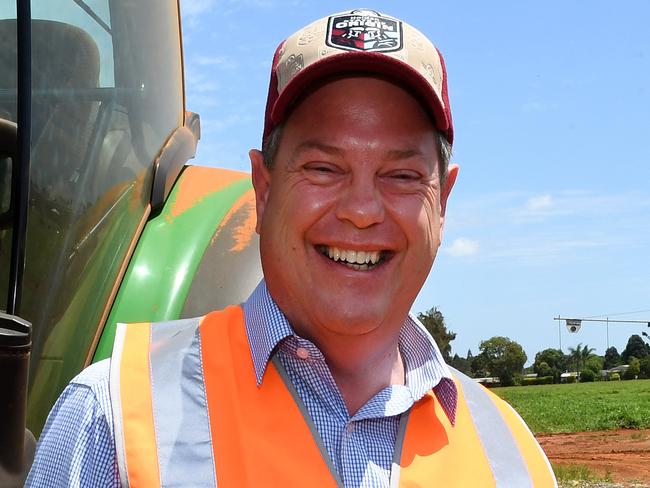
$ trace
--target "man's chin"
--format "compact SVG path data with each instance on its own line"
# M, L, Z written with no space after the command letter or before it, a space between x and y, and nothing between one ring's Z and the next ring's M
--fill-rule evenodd
M327 331L334 334L351 337L368 335L387 328L400 327L406 316L406 311L401 318L397 312L383 304L366 299L360 299L347 304L345 299L325 303L322 307L317 320Z

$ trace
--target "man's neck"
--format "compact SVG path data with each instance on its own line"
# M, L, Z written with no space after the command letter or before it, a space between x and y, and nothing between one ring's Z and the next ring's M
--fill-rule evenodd
M380 337L380 344L372 335L357 337L339 337L338 340L316 341L319 348L325 357L327 363L345 402L348 412L352 416L366 403L381 390L391 385L403 385L405 381L405 373L403 361L398 344L399 332L394 338Z

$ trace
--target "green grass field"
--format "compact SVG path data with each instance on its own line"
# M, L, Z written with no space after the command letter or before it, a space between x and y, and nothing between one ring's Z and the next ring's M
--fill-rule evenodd
M510 403L526 421L534 433L550 433L604 430L623 428L650 428L650 380L621 381L497 388L491 390Z

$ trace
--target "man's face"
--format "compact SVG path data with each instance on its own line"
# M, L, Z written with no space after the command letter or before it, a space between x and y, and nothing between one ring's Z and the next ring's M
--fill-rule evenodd
M259 151L251 151L263 270L269 291L298 333L312 339L332 334L352 336L398 330L428 274L440 243L445 204L458 168L451 166L445 189L441 190L438 175L438 150L434 127L417 101L403 89L383 79L357 76L331 81L306 96L287 119L272 170L267 170Z

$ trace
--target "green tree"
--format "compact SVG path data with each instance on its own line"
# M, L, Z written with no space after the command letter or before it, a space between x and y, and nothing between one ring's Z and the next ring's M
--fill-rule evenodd
M610 369L621 364L621 357L615 346L611 346L605 351L604 369Z
M590 348L586 345L582 347L582 343L580 343L574 348L569 348L569 357L573 362L575 366L575 371L580 371L586 360L592 355L596 348Z
M640 360L640 375L639 375L641 378L650 379L650 356L646 356L646 357Z
M639 361L639 377L644 378L650 378L650 356L645 357Z
M581 371L580 376L580 382L594 382L596 377L596 374L590 369L585 368Z
M582 371L587 370L592 371L595 375L598 380L601 376L601 372L604 368L604 357L593 354L584 361L584 367Z
M542 361L539 363L534 364L534 372L539 376L537 377L555 376L555 372L554 369L549 366L545 361Z
M480 378L487 377L490 375L488 371L486 361L484 355L479 354L473 357L470 363L471 373L472 371L472 377L476 378Z
M458 354L454 354L453 358L451 360L450 365L454 368L463 373L469 376L471 375L471 368L470 364L466 358L461 358Z
M456 337L456 333L447 330L443 314L435 307L434 307L424 313L419 313L418 318L422 323L433 338L438 346L446 362L451 362L451 343Z
M537 353L533 365L534 372L541 376L553 376L555 382L559 382L561 373L566 370L566 358L560 349L548 348Z
M633 356L628 357L629 368L624 372L623 377L625 379L636 379L640 373L640 360Z
M649 355L648 347L645 343L640 335L634 334L628 340L626 347L622 353L621 352L621 357L624 363L629 363L630 359L628 358L633 357L640 359Z
M527 359L527 357L522 347L516 342L506 337L496 336L481 342L479 348L480 352L479 356L482 356L486 368L491 375L499 377L501 384L505 386L513 385L517 376L521 375L522 370Z
M569 347L568 361L571 365L571 366L575 371L579 370L579 366L581 349L581 343L575 348Z

